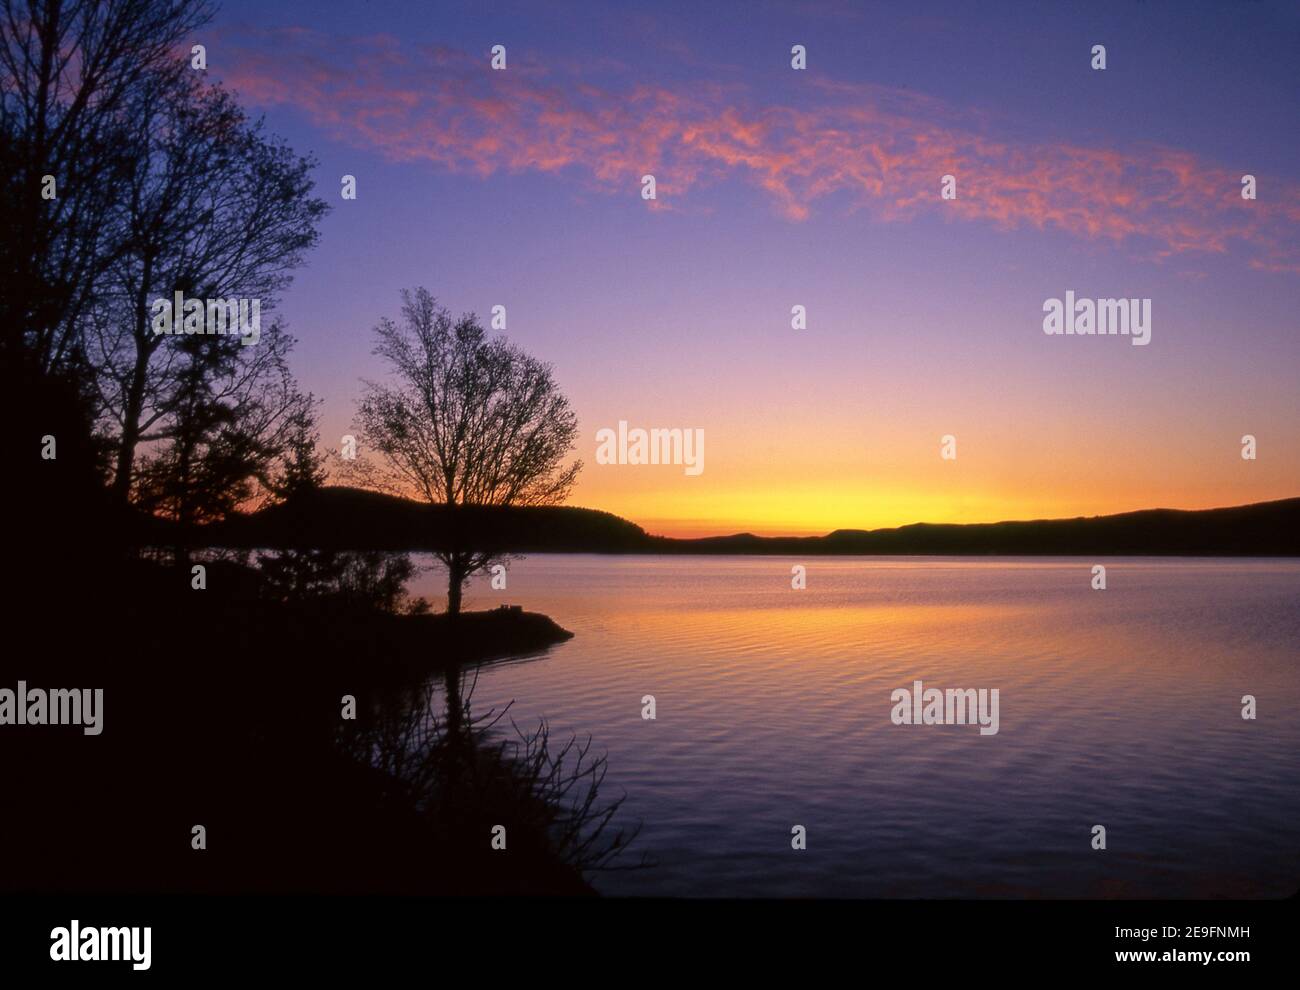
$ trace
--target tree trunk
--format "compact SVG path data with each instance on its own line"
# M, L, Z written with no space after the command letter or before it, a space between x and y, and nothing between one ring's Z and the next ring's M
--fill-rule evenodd
M134 457L137 441L133 425L127 427L123 432L120 442L111 494L119 504L126 504L130 500L131 477L133 471ZM128 423L132 422L129 416Z
M147 305L142 291L136 301L136 328L135 337L136 355L123 413L123 426L117 458L115 475L111 491L115 499L123 505L129 502L135 455L140 436L140 426L151 351L148 340ZM146 279L152 267L146 266Z
M460 615L465 577L465 565L458 555L453 555L448 562L449 575L448 596L448 613L453 616Z

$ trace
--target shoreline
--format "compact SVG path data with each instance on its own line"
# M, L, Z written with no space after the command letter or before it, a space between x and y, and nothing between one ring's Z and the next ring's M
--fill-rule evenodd
M409 708L410 691L459 669L545 651L573 636L544 615L507 608L448 616L399 614L327 601L282 602L259 597L250 569L218 560L207 564L207 591L192 590L188 570L92 555L101 588L78 602L71 622L66 597L45 594L42 582L29 582L10 603L48 635L39 656L13 652L0 661L0 683L79 684L102 690L105 730L89 737L76 726L4 725L7 743L22 752L10 785L44 815L8 816L0 825L0 842L29 851L0 884L5 891L312 894L456 894L595 895L582 870L550 841L550 805L529 798L531 779L499 738L478 731L466 737L494 779L481 783L446 770L447 732L394 738L385 733L392 719L412 715L407 727L427 726L429 711ZM510 852L489 848L489 825L510 822ZM402 760L385 764L377 760L383 746L398 742ZM87 830L86 808L108 809ZM365 868L338 872L339 857ZM76 768L78 788L65 786L70 766ZM59 854L70 847L82 852L71 861ZM446 722L438 695L432 714Z

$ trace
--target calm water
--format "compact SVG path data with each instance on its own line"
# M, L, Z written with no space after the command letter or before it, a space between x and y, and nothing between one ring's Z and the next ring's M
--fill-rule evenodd
M659 861L654 868L597 877L598 889L617 895L934 897L1037 896L1129 897L1284 896L1300 883L1300 561L1107 559L1108 591L1090 589L1092 559L821 558L536 556L512 564L505 593L476 580L466 596L470 609L508 602L548 614L577 636L538 658L484 669L472 701L476 712L511 701L521 726L547 716L554 735L589 734L609 758L608 791L628 793L623 817L645 823L637 845ZM893 725L890 692L918 679L937 688L999 688L1000 732L986 737L971 725ZM442 604L442 573L431 570L412 589ZM808 590L789 589L793 563L808 565ZM807 827L807 851L791 850L791 826ZM1241 719L1244 694L1258 698L1258 720ZM1107 827L1107 850L1089 848L1095 824ZM657 720L641 718L641 698L656 696Z

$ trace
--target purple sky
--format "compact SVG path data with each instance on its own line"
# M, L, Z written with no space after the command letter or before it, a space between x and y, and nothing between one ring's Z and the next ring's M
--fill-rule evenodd
M370 348L373 323L398 312L400 288L424 284L455 312L508 306L508 337L551 364L580 416L585 469L573 502L617 512L660 532L807 532L854 526L1096 513L1160 505L1198 507L1300 495L1297 304L1300 300L1299 6L1288 3L1180 3L587 5L228 2L205 37L209 68L297 149L319 157L318 189L335 207L281 308L299 341L294 366L304 386L324 399L322 434L332 447L349 428L361 378L384 375ZM1152 343L1043 335L1042 303L1072 289L1080 296L1152 298ZM642 426L705 429L706 471L595 464L595 432L623 420ZM1258 461L1239 457L1244 433L1259 437ZM958 437L957 461L938 457L941 435ZM488 69L492 45L507 46L507 71ZM940 175L956 175L958 199L940 200ZM1242 174L1258 177L1258 201L1241 200ZM340 200L342 174L357 176L358 200ZM808 70L790 69L791 45L807 46ZM641 200L640 176L656 175L658 200ZM793 304L807 306L808 329L790 329ZM1106 45L1107 69L1090 69L1092 45Z

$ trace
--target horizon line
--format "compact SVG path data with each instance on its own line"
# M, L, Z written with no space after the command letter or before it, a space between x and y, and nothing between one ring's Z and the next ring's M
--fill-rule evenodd
M640 529L650 538L688 542L746 537L767 540L792 539L822 539L837 533L871 534L898 531L920 526L969 528L985 526L1066 522L1125 517L1147 513L1204 513L1245 509L1300 500L1299 495L1250 502L1190 509L1159 506L1090 515L1008 519L971 522L927 522L923 520L899 525L870 528L842 526L824 532L764 535L745 530L690 537L664 535L649 531L645 525L610 510L581 505L563 504L541 506L459 505L455 508L533 508L568 509L605 514L624 521ZM410 502L435 508L447 508L389 492L349 485L328 484L321 487L322 492L329 489L356 491Z

